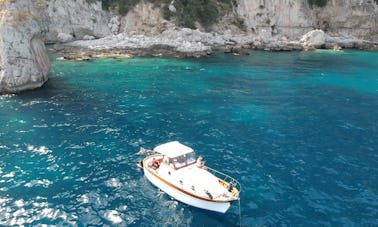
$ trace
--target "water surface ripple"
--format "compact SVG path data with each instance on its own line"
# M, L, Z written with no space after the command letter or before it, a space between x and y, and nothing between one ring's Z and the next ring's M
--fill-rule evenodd
M240 225L237 203L224 215L217 215L179 203L150 184L136 166L136 161L141 158L136 154L140 146L148 148L172 140L178 140L192 147L205 158L207 164L237 178L244 187L241 196L242 226L303 226L373 226L378 224L378 76L378 53L354 51L337 52L315 51L282 53L252 52L250 56L232 56L220 54L200 59L135 58L122 60L99 59L88 62L54 61L48 83L41 89L14 95L0 95L0 225L37 225L80 226L103 225L138 226L227 226Z

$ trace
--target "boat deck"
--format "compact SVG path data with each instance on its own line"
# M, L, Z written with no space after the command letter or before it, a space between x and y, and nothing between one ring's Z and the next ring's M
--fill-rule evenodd
M145 167L155 175L163 179L178 188L196 197L217 202L232 201L239 199L240 188L240 184L234 179L220 172L208 167L204 168L198 168L195 164L176 170L169 166L163 162L163 157L161 154L158 154L147 157L144 161Z

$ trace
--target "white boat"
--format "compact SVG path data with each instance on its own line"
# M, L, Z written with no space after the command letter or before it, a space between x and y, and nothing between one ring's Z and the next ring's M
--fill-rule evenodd
M230 208L231 202L238 200L241 189L240 183L236 180L227 175L203 165L201 165L200 160L196 159L195 153L193 149L176 141L172 141L158 146L152 151L156 154L149 155L139 162L139 166L143 168L145 176L150 182L175 199L184 203L196 207L221 213L225 213Z

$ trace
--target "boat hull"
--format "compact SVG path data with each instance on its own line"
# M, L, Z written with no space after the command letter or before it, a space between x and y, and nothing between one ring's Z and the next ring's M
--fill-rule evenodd
M157 175L148 169L148 167L144 167L144 173L147 179L154 185L159 188L172 197L179 201L191 206L221 213L225 213L231 206L231 202L227 201L223 202L224 201L215 201L202 199L191 195L169 183L162 179Z

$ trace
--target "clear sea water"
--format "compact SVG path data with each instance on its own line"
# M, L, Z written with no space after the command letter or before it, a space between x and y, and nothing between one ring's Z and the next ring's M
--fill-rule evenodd
M49 80L44 88L15 95L0 95L0 226L17 225L36 226L40 225L77 226L236 226L240 224L237 202L225 215L219 215L179 203L160 191L148 182L137 165L139 147L151 148L174 139L192 147L204 157L207 165L239 179L243 187L241 197L241 225L247 226L378 226L378 52L346 51L340 52L325 51L303 52L253 52L248 56L237 56L218 54L198 59L151 58L143 57L119 60L107 58L83 62L53 60Z

